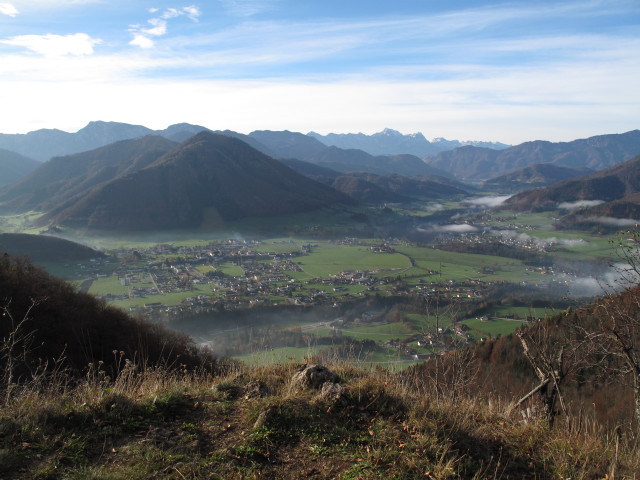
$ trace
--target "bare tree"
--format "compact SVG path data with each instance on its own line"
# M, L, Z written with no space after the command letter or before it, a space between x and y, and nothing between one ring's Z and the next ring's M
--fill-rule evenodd
M550 319L545 323L540 323L516 333L522 345L524 354L539 379L540 383L515 404L514 408L518 406L537 393L541 398L546 417L550 426L554 425L556 416L561 412L568 418L569 414L568 407L562 392L563 387L570 374L581 368L589 365L590 358L589 351L590 341L581 330L575 328L570 312L566 312L555 324Z
M587 333L596 353L596 358L607 374L612 374L634 392L634 414L637 426L640 430L640 284L640 231L636 228L619 233L616 242L616 251L621 262L616 267L619 277L616 281L616 288L606 292L597 304L595 311L596 329ZM615 291L623 288L621 294Z
M28 356L32 348L33 336L35 332L27 328L31 310L38 304L32 300L31 304L27 309L23 317L16 320L12 314L10 307L11 303L9 300L0 310L1 320L5 325L3 329L6 333L0 340L0 367L2 371L0 379L0 389L4 390L4 402L7 403L10 398L19 374L20 370L24 370L28 363Z

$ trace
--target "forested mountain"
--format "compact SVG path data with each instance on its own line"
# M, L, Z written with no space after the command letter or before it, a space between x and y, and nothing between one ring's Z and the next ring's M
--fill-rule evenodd
M40 224L55 223L105 230L154 230L205 227L222 227L225 221L249 217L273 216L310 211L338 203L352 204L353 200L331 188L309 179L234 138L207 132L201 132L151 163L126 175L122 175L75 196L72 201L59 204L40 219Z
M439 154L426 160L427 164L449 172L462 181L478 181L485 180L517 170L532 164L545 163L574 168L588 168L592 170L601 170L640 154L640 129L625 133L598 136L567 142L554 143L545 141L528 142L499 151L486 148L468 146Z
M522 192L506 200L500 207L517 210L560 210L566 214L556 222L557 227L605 230L614 230L634 225L640 221L640 155L632 159L609 168L586 176L561 182L550 187Z
M0 202L4 202L3 209L19 212L32 210L39 211L48 211L55 208L59 208L67 202L73 202L79 196L87 194L91 189L120 177L137 171L147 166L176 146L176 143L158 136L146 136L138 139L120 141L94 150L62 157L56 157L42 164L33 172L18 182L0 191Z
M523 192L512 197L503 203L503 207L521 210L526 209L556 209L560 203L566 203L582 201L595 201L608 202L621 199L626 196L640 191L640 155L632 159L609 168L585 176L570 180L545 188Z
M32 159L11 151L3 149L0 149L0 186L10 184L18 180L37 168L40 164L40 163Z
M329 168L298 160L290 159L281 161L301 174L330 186L361 202L405 202L415 200L415 198L426 199L439 199L468 193L467 187L453 180L436 176L423 177L419 176L406 177L402 175L394 174L381 175L364 172L340 172Z

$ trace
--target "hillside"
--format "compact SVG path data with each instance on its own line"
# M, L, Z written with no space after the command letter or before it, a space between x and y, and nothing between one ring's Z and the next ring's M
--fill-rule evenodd
M622 199L633 194L640 192L640 156L637 157L604 170L588 175L556 184L550 187L524 192L513 196L503 203L502 207L519 210L540 209L556 209L560 206L580 202L606 203Z
M550 186L556 183L573 178L582 176L592 173L589 169L558 166L553 164L533 164L518 170L487 180L483 183L483 187L497 190L506 193L515 192L537 188Z
M393 173L406 176L421 175L441 175L448 176L447 173L427 165L419 158L412 155L374 156L360 150L344 150L337 147L328 147L315 154L309 155L300 159L325 167L344 172L361 171L382 175Z
M114 179L75 197L73 201L51 210L39 220L40 224L52 223L93 229L138 231L186 228L222 228L226 221L250 217L274 216L311 211L339 203L352 204L353 200L337 191L306 178L237 139L208 132L201 132L142 169Z
M62 157L56 157L42 164L30 174L18 182L0 190L0 202L4 202L2 209L20 212L32 210L39 211L47 211L58 208L66 203L75 201L76 197L84 195L96 187L144 168L175 147L175 143L158 136L147 136L137 139L120 141L97 149Z
M395 173L408 176L417 175L432 175L449 176L446 172L428 166L418 157L408 154L383 155L375 156L359 149L344 149L333 146L326 146L315 138L295 132L283 131L255 131L250 133L249 137L259 142L266 150L258 149L266 153L273 152L274 158L285 159L297 159L342 172L362 171L384 175L390 173Z
M50 262L63 262L87 260L86 259L104 257L103 253L81 244L67 240L47 235L35 235L12 233L0 234L0 254L7 253L11 256L16 257L27 256L33 263Z
M419 198L436 199L465 194L467 187L453 180L437 176L423 177L419 176L407 177L395 174L379 175L363 172L340 172L329 168L303 161L291 159L287 159L282 162L303 175L330 186L335 189L340 191L360 202L368 203L375 202L408 202Z
M212 359L200 353L186 336L134 318L90 295L77 292L70 284L49 275L43 270L22 259L14 259L7 255L0 255L0 305L3 321L0 325L0 344L3 349L0 357L1 381L6 381L7 367L12 369L15 380L44 368L50 369L61 368L74 375L81 374L89 363L103 362L105 368L115 368L120 361L114 353L122 351L122 355L130 359L136 358L146 362L149 366L172 365L180 358L180 362L195 368ZM13 352L6 351L8 340L12 343Z
M12 183L18 180L37 168L40 164L36 161L14 152L0 148L0 186L7 185Z
M544 141L528 142L499 151L491 149L467 146L439 154L426 159L428 164L446 171L462 181L482 181L517 170L532 164L549 163L559 166L600 170L630 159L640 153L640 129L621 134L603 135L566 142L555 143Z

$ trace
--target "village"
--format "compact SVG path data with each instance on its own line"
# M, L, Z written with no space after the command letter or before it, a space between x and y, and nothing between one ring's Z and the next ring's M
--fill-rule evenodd
M109 251L107 259L95 259L88 265L78 265L82 270L77 274L85 279L80 289L91 291L91 283L107 276L116 277L120 287L98 295L109 303L135 299L141 300L131 304L129 311L143 315L160 313L167 318L188 314L276 305L314 306L347 302L371 295L407 295L429 297L437 296L454 301L478 301L483 299L485 290L494 282L469 278L462 281L443 280L439 271L432 269L422 273L415 285L408 285L411 278L394 269L375 268L343 271L323 278L300 279L298 273L303 271L300 259L312 253L317 246L312 243L297 244L288 251L277 249L270 251L258 240L224 239L203 245L183 246L159 244L144 248L123 248ZM457 237L459 243L481 245L498 240L509 247L544 252L549 248L547 244L533 243L528 239L507 238L483 235L471 234ZM393 243L399 240L391 240L367 245L371 252L381 255L394 253ZM554 271L552 266L526 267L529 272L552 275ZM358 239L347 238L334 241L341 245L358 245ZM182 294L181 301L166 302L165 298L174 294ZM495 273L491 267L484 267L477 273L486 276Z

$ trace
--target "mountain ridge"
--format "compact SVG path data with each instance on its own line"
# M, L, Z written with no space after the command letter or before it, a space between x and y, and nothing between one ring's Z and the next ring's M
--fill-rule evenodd
M219 227L227 221L256 216L275 216L313 210L336 204L352 205L352 199L332 189L300 175L284 165L235 138L203 131L151 162L143 168L100 185L50 211L38 220L41 225L52 223L101 230L148 230L211 227Z
M499 151L483 148L468 146L439 154L425 160L428 164L444 170L463 181L483 181L537 163L550 163L558 166L573 167L585 167L594 170L600 170L632 158L640 153L640 130L634 130L625 133L601 135L567 142L551 142L539 140L525 143Z

